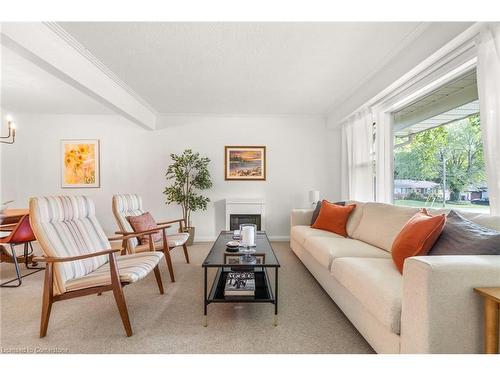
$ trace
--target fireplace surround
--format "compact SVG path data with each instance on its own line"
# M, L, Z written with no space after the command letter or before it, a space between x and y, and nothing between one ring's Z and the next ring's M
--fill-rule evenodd
M258 230L265 230L265 203L263 199L255 198L232 198L230 199L226 199L225 204L225 224L226 230L232 230L239 229L239 225L245 223L257 224Z

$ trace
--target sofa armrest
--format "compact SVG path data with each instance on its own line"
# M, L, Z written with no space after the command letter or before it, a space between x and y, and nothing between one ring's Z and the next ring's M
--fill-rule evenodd
M298 225L309 225L311 224L312 214L314 210L315 209L292 209L291 216L291 227Z
M408 258L405 262L403 272L403 292L401 326L401 353L481 353L483 349L484 334L483 315L483 302L481 297L473 291L473 287L483 287L500 286L500 256L429 256Z

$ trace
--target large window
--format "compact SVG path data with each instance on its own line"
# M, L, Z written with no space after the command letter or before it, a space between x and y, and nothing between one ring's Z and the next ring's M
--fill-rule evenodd
M398 205L437 208L443 207L478 212L489 212L489 201L485 170L479 113L479 106L475 84L475 71L413 104L396 114L396 121L394 147L394 203ZM460 101L454 101L454 97L458 97Z

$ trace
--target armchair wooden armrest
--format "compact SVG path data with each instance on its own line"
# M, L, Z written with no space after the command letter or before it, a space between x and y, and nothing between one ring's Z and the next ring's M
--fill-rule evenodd
M75 256L67 257L34 257L32 261L39 262L52 263L56 263L72 261L80 260L110 254L121 251L121 249L108 249L102 251Z
M185 227L187 227L186 220L183 218L179 219L178 219L167 221L159 222L156 224L160 225L169 224L179 223L179 232L183 232Z
M185 219L181 218L181 219L172 220L159 222L156 224L160 225L167 224L172 224L178 222L185 222Z
M124 236L123 235L120 235L116 236L109 236L107 237L108 241L113 241L124 240Z
M156 233L163 232L163 234L166 238L166 229L171 227L171 225L159 225L154 229L143 231L132 232L122 231L116 231L115 234L120 235L120 239L121 239L123 244L124 250L123 254L129 250L127 244L127 240L133 238L137 238L145 236L149 237L150 248L152 245L153 247L150 251L154 251L154 243L152 235Z
M142 236L156 233L160 232L160 231L171 227L171 225L158 225L155 229L145 230L147 231L132 232L120 231L116 231L115 234L122 235L122 239L127 239Z

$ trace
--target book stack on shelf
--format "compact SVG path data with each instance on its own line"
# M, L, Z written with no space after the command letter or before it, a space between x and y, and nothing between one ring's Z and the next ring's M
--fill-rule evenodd
M255 296L255 276L253 272L229 272L227 276L225 288L224 293L225 296L235 297L248 296Z

